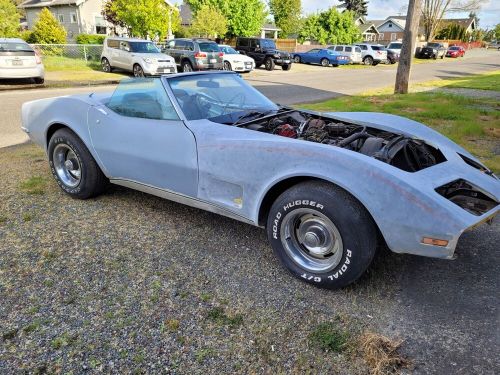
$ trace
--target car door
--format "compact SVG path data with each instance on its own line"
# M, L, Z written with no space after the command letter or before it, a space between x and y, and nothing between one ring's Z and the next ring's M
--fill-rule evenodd
M250 39L249 42L249 51L248 55L251 57L259 64L263 63L265 55L263 52L262 47L259 40L257 39Z
M196 197L198 185L198 168L196 142L192 133L180 119L160 79L128 79L121 82L107 104L90 107L87 118L92 145L108 176L119 181L132 182L189 196Z

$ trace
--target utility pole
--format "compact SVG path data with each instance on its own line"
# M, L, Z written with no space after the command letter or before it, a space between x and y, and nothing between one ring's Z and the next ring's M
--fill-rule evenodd
M400 58L398 66L394 93L404 94L408 93L408 89L411 67L412 58L415 50L415 44L418 31L421 8L421 0L409 0L409 3L406 21Z

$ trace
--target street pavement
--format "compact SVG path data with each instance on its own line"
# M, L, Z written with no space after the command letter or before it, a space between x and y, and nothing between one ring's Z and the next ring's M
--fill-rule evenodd
M283 71L278 68L274 71L270 72L260 69L243 76L256 88L275 102L286 105L326 100L343 95L351 95L368 90L386 87L394 84L396 73L397 65L379 65L375 67L357 68L329 68L300 64L295 64L291 71ZM2 111L0 118L0 147L22 143L27 140L27 136L20 130L21 122L20 112L23 102L44 98L90 92L112 91L114 86L110 86L96 86L88 87L0 91L0 100ZM447 59L414 64L412 70L411 81L415 82L455 77L460 77L500 69L500 51L494 50L474 50L468 52L464 59Z

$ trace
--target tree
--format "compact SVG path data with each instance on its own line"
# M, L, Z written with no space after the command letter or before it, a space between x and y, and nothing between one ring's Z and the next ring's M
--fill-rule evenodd
M230 37L241 36L253 36L259 33L265 21L267 14L264 3L260 0L185 0L190 6L195 16L203 5L207 5L212 6L217 9L226 17L228 30L226 35Z
M404 32L400 58L398 65L394 92L397 94L407 94L411 70L411 64L417 37L420 17L421 0L409 0L408 10L406 19L406 23Z
M31 43L48 44L62 44L66 43L66 31L51 12L47 8L43 8L39 14L37 20L34 25L28 41Z
M467 41L467 35L465 27L462 26L456 23L449 23L438 31L436 35L436 38L441 40L448 39L456 40Z
M334 6L325 11L312 15L306 18L299 33L299 41L309 40L313 40L317 41L321 44L352 44L361 40L361 35L359 30L355 23L354 14L350 11L339 12Z
M301 0L269 0L269 6L271 14L273 15L276 26L281 29L279 36L286 37L290 34L295 33L299 30L300 26L301 8Z
M340 0L341 4L337 7L341 8L345 8L345 9L354 13L356 17L367 16L368 12L368 1L364 0Z
M427 41L432 41L436 33L445 14L453 12L477 11L485 0L423 0L422 15L422 25L423 23L425 37Z
M203 5L198 11L195 16L190 30L192 34L207 37L216 37L225 35L227 31L227 21L225 17L222 13L212 6L208 5Z
M16 6L13 1L9 0L0 0L0 37L14 37L18 36L19 32L19 25L20 15L17 10Z
M114 24L112 25L126 27L130 35L145 38L150 37L152 38L157 37L161 39L167 35L168 29L168 20L169 8L164 0L138 0L134 1L122 0L108 0L104 7L103 12L105 19ZM175 22L175 18L172 22L173 31L180 26L180 22ZM172 12L174 17L178 12Z

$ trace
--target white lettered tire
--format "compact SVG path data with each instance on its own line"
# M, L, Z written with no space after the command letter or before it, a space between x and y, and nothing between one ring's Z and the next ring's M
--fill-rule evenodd
M375 254L377 246L377 231L374 222L364 207L351 195L344 190L332 184L318 181L310 181L295 185L277 198L270 210L267 223L267 233L275 254L288 271L301 280L322 288L334 289L346 286L358 279L368 268Z

